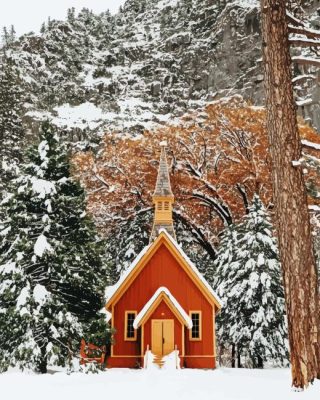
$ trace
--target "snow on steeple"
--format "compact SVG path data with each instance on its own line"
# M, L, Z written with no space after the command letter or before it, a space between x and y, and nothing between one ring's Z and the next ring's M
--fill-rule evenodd
M172 193L169 174L167 162L166 151L167 143L166 141L162 141L161 143L160 141L161 151L160 160L157 179L156 184L155 190L153 196L153 198L161 196L161 197L166 196L168 196L173 197L173 193Z
M153 202L155 205L155 211L154 222L152 231L150 241L152 241L158 236L160 229L166 229L169 234L175 238L175 234L173 225L172 208L174 201L174 196L172 192L170 181L169 172L167 161L166 152L167 142L163 140L160 144L161 148L161 152L158 173L155 190L153 194Z

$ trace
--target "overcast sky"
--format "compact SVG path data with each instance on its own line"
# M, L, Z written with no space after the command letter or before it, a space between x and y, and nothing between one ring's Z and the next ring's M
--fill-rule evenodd
M35 31L38 32L42 22L46 21L49 16L53 19L63 19L66 15L67 8L74 7L78 10L84 7L91 9L95 12L99 13L108 9L114 13L118 10L119 6L125 2L125 0L0 0L0 27L14 25L18 35L31 31Z

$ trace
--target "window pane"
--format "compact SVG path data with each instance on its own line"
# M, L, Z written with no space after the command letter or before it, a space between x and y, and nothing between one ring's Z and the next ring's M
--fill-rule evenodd
M192 338L200 338L200 314L198 313L191 313L191 317L193 325L192 330Z
M127 313L127 330L126 334L127 338L134 338L135 336L135 331L133 327L133 323L135 318L135 313Z

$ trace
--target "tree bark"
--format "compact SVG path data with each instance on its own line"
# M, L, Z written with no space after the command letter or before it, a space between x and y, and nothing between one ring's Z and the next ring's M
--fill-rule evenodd
M241 359L241 351L239 347L237 347L237 364L238 368L242 368Z
M316 265L313 250L309 216L307 204L307 196L301 167L294 167L292 161L301 159L301 145L299 137L295 104L293 93L291 67L291 61L289 49L288 28L286 16L286 2L282 0L261 0L263 40L263 55L265 71L266 104L267 108L267 129L268 133L272 166L273 192L277 224L277 230L285 291L288 325L292 379L293 387L304 388L317 377L318 367L317 353L320 347L317 341L317 330L319 326L318 309L318 290Z
M264 365L262 357L258 355L257 358L257 368L259 369L263 369L264 367Z
M39 362L37 368L38 372L42 374L46 374L47 372L47 354L45 346L40 348L41 354L41 358L40 356Z
M236 348L235 344L232 344L231 362L232 369L233 368L237 367L236 366Z

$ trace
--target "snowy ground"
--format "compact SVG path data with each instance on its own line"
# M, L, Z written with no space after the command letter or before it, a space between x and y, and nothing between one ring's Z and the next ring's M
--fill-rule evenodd
M304 392L294 392L290 387L290 370L236 370L220 368L214 371L196 370L138 370L114 369L98 374L72 374L68 376L64 373L47 374L42 376L30 374L13 372L0 375L1 399L7 400L67 400L110 399L125 400L129 399L150 400L176 400L180 399L187 400L280 400L320 400L320 380Z

